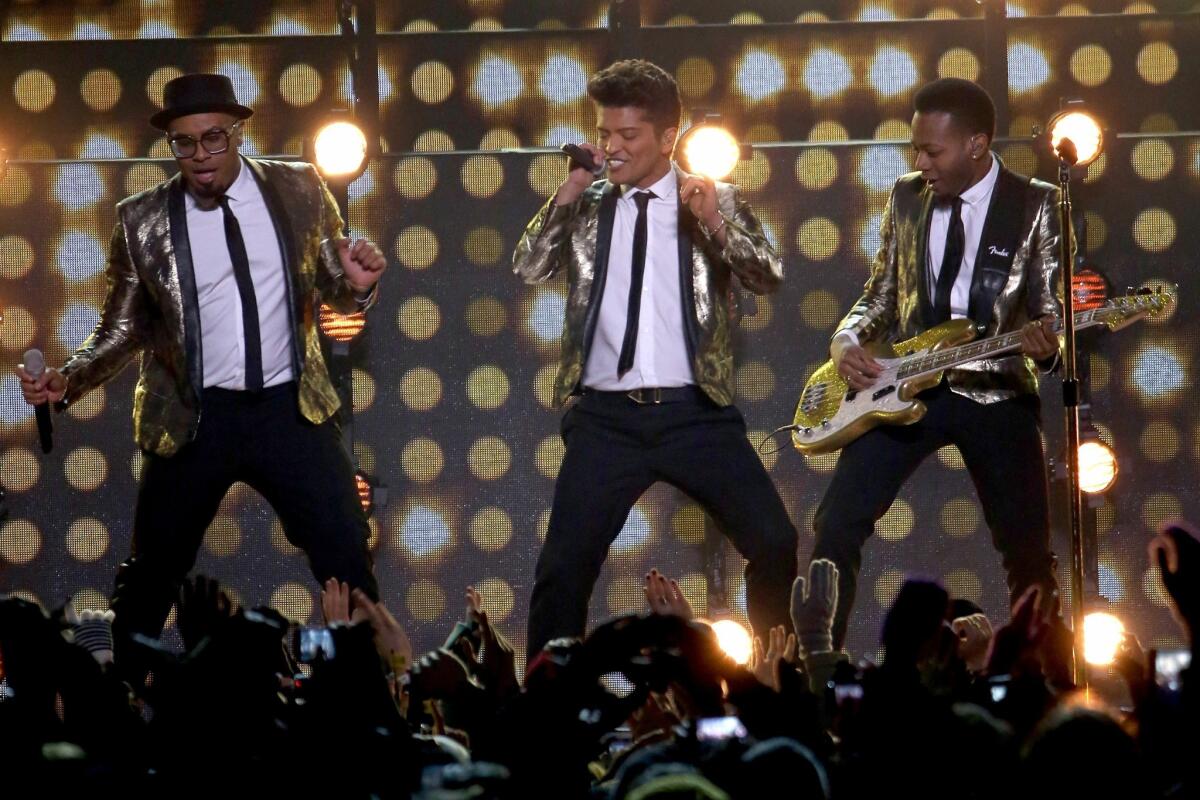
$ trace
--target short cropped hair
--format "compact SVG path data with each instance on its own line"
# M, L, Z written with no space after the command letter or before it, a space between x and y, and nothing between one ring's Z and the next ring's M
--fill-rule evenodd
M914 111L924 114L942 112L949 114L972 134L984 133L992 140L995 135L996 114L994 103L988 93L978 83L958 78L943 78L927 84L920 88L914 98Z
M677 83L671 74L654 63L639 59L617 61L595 74L588 83L587 90L590 97L602 107L636 107L643 111L658 133L673 127L677 128L681 122L682 106Z

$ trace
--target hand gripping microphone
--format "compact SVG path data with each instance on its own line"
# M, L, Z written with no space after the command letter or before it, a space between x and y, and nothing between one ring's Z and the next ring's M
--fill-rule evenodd
M604 173L604 166L596 164L589 152L577 144L568 143L561 145L560 149L570 158L570 168L581 167L591 172L594 176L599 177Z
M35 406L35 413L41 448L43 453L51 452L53 445L52 437L53 427L48 403L44 402ZM24 355L24 370L36 380L45 373L45 363L43 353L37 349L30 349Z

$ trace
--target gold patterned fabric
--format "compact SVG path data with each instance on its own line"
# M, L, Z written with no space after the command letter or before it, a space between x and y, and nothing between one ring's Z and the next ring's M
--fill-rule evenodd
M701 230L693 214L683 204L679 205L681 284L685 313L685 336L696 382L717 405L731 405L735 390L732 327L738 323L732 278L736 276L744 288L759 295L774 291L783 282L782 262L767 240L762 227L735 185L717 182L718 209L725 220L726 242L722 249ZM599 241L607 204L615 205L617 187L605 180L596 182L572 204L556 207L553 197L529 223L513 254L514 272L527 283L542 283L567 270L568 296L561 342L560 362L554 388L554 405L561 406L578 390L599 309L607 260L608 241ZM679 185L692 176L675 167ZM608 209L608 231L611 227L613 209Z
M921 307L925 281L927 235L934 204L933 192L915 171L898 178L884 209L880 230L881 244L863 294L835 329L853 331L861 343L909 339L924 330ZM1059 189L1037 179L1028 181L1023 193L1023 224L1007 281L996 294L989 324L978 336L987 337L1019 329L1027 322L1047 315L1062 318L1061 277L1059 266L1060 228L1057 207ZM984 404L1038 392L1037 369L1031 360L1020 354L976 360L945 373L950 390ZM1009 172L1010 177L1028 180Z
M177 175L162 184L119 202L106 269L107 292L97 327L63 367L69 386L61 405L72 403L122 370L139 353L140 371L134 394L134 436L143 450L169 457L195 436L200 420L200 393L203 387L198 304L187 233L182 176ZM297 378L300 413L313 423L322 423L336 412L340 403L321 353L314 308L322 302L345 314L360 308L333 248L323 241L342 238L342 220L335 200L311 165L244 159L260 186L283 250L293 334L293 370Z

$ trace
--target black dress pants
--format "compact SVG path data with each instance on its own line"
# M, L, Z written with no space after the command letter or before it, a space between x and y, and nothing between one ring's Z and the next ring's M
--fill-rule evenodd
M203 391L201 420L196 438L168 458L147 452L137 500L130 558L119 566L111 606L116 614L115 631L119 651L134 632L153 638L159 636L178 589L192 567L205 534L230 486L241 480L256 490L269 502L279 517L288 540L306 553L314 576L322 582L333 576L378 598L368 545L369 527L357 494L353 467L332 421L316 426L301 416L294 382L253 393L210 388Z
M705 509L748 562L746 568L747 606L752 625L762 637L771 625L788 624L791 584L796 574L797 533L770 478L747 439L744 418L734 406L718 407L696 387L689 399L657 405L640 405L621 392L586 392L562 418L562 434L566 448L556 483L547 537L537 563L529 621L527 648L531 661L551 638L584 635L589 600L610 545L619 533L634 503L655 482L664 481L686 492Z
M925 458L947 444L956 445L973 480L994 545L1001 555L1013 601L1032 584L1049 591L1057 588L1049 537L1048 489L1039 426L1039 403L1034 395L984 405L954 393L944 383L918 395L928 408L924 418L909 426L878 426L843 448L831 482L814 518L816 537L812 559L831 559L839 568L839 600L833 630L835 648L843 646L853 603L862 547L874 531L874 525L889 509L903 485Z

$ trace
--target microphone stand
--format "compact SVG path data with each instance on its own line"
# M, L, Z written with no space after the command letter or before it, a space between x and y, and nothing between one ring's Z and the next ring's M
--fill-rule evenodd
M1063 320L1064 350L1062 383L1066 438L1065 448L1069 522L1071 541L1071 585L1073 641L1073 679L1075 684L1086 691L1088 684L1083 648L1085 609L1085 546L1082 522L1083 513L1079 471L1080 422L1079 418L1080 390L1077 374L1076 335L1074 316L1074 282L1072 204L1070 192L1070 170L1078 160L1077 148L1069 138L1063 138L1055 150L1059 161L1058 181L1060 189L1058 208L1060 221L1059 259L1063 289Z

